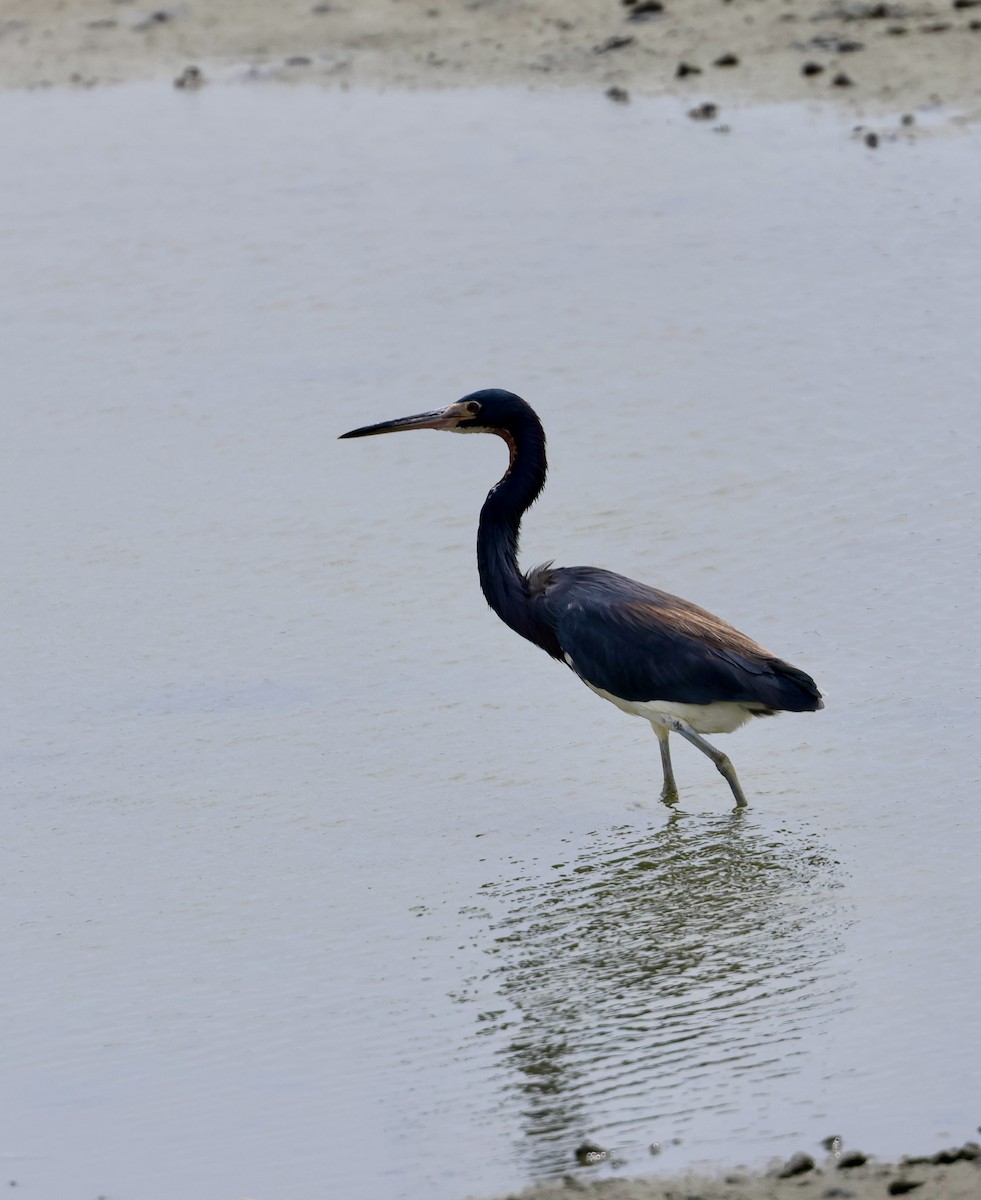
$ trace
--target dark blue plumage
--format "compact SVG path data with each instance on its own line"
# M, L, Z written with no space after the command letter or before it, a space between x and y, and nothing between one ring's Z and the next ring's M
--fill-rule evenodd
M738 806L746 802L729 759L703 739L702 734L732 731L750 717L785 711L812 711L823 707L819 691L808 674L783 661L723 621L695 604L608 571L591 567L554 568L549 563L523 575L517 561L521 517L542 491L547 473L545 434L536 413L520 397L497 388L474 392L445 409L353 430L345 438L424 428L500 435L510 449L508 472L489 493L480 513L477 543L478 573L487 602L508 626L555 658L566 662L586 684L625 711L648 718L659 740L664 774L663 799L670 804L678 799L668 748L668 732L676 731L711 758L729 782Z
M806 711L814 709L819 696L810 677L764 650L730 626L692 603L608 571L587 566L557 569L540 569L531 575L531 600L584 681L629 701L670 700L686 704L705 705L724 700L773 710Z

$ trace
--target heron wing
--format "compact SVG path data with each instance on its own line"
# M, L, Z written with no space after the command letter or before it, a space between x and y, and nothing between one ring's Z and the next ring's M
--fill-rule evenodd
M819 694L812 680L712 614L680 598L607 571L585 567L544 570L529 577L534 598L554 631L571 667L588 683L626 701L658 700L694 704L730 701L777 709L804 710L820 706Z

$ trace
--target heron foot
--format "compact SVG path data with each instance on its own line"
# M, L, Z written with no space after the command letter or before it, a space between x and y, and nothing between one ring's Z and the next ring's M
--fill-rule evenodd
M679 793L677 787L673 785L669 786L666 785L662 790L659 797L660 802L669 807L675 807L679 802Z

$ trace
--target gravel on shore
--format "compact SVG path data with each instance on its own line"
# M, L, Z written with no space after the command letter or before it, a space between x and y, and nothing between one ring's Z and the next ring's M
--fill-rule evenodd
M440 0L305 0L284 4L258 0L193 0L157 5L131 0L7 0L0 12L0 86L22 88L62 85L84 86L168 77L189 88L220 80L258 78L379 87L564 86L595 88L624 103L634 94L676 95L693 103L819 101L874 115L943 106L963 121L981 116L981 0L631 0L473 0L465 4Z
M573 1174L514 1193L501 1200L560 1200L564 1197L600 1200L881 1200L915 1192L917 1200L977 1200L981 1195L981 1144L973 1142L925 1155L912 1155L896 1163L883 1163L856 1151L834 1153L819 1161L800 1151L767 1172L735 1170L710 1176L693 1173L635 1180L612 1178L585 1183Z

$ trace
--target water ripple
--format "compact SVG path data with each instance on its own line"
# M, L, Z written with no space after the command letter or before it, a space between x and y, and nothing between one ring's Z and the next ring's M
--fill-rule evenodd
M778 1102L779 1080L798 1075L815 1045L815 1032L839 1010L845 993L834 964L842 926L836 864L807 835L762 833L739 814L697 820L680 820L638 836L634 827L606 832L542 879L538 867L483 887L483 897L498 914L489 918L486 949L495 964L456 999L466 1003L480 995L482 1010L474 1037L495 1037L497 1061L504 1065L502 1104L517 1109L532 1173L543 1176L569 1168L577 1140L592 1135L622 1150L670 1133L690 1135L704 1119L750 1107L763 1115ZM501 1003L487 1004L489 988L495 989Z

